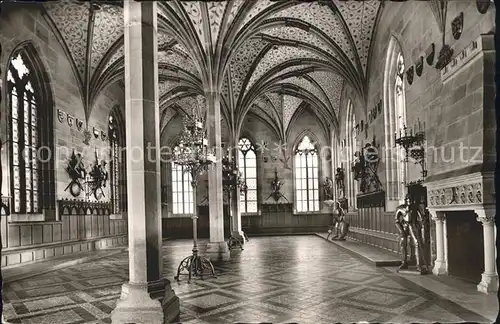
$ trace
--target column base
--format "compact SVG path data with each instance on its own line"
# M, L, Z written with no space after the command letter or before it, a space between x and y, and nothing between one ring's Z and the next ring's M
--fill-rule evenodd
M446 265L444 261L440 261L436 260L433 268L432 273L435 275L443 275L447 274L446 267Z
M121 296L111 314L111 322L115 324L140 323L162 324L176 322L179 320L180 309L179 300L170 286L170 282L165 279L145 284L126 283L122 287ZM157 299L151 296L157 296L161 299Z
M227 243L227 242L222 241L224 242L211 242L207 243L206 257L210 259L212 261L225 261L230 259L230 252Z
M161 299L161 303L163 311L164 319L164 323L175 323L179 322L180 312L180 302L174 291L171 287L170 281L164 278L160 280L148 284L148 289L153 298L156 296ZM164 289L160 290L161 286Z
M477 285L477 290L486 294L488 294L492 292L497 292L499 283L498 280L498 275L496 274L491 274L483 273L481 282Z

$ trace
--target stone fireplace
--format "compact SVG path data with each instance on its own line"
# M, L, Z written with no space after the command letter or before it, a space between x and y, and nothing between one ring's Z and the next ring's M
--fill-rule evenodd
M485 293L498 292L498 276L495 259L496 255L496 243L494 184L493 172L476 172L469 174L425 182L428 190L428 209L435 224L436 256L433 266L433 274L438 275L448 274L470 281L477 281L477 290Z

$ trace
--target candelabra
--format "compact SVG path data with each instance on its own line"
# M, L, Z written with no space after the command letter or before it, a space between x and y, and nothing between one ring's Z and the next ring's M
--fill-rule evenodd
M405 157L403 162L408 163L410 156L415 162L415 164L420 164L422 169L421 174L424 179L427 175L427 171L425 168L425 151L423 146L425 139L425 123L423 123L423 128L420 121L418 119L418 128L414 133L413 128L409 129L405 124L399 131L399 138L397 132L394 133L395 144L400 146L404 148L405 152Z
M179 144L173 152L174 163L183 166L183 170L191 175L191 183L193 190L193 244L192 255L187 257L181 261L175 278L178 282L181 275L188 275L188 284L193 276L198 276L203 279L204 273L208 272L215 277L215 272L212 264L209 259L198 255L197 238L197 231L196 190L199 176L207 170L209 165L215 162L215 156L208 151L203 119L194 112L190 117L188 114L184 120L184 128L180 135Z
M230 250L237 247L243 250L243 242L237 238L234 237L232 231L233 223L233 219L231 203L231 193L237 189L241 192L245 191L247 187L244 180L236 165L235 160L230 158L229 154L222 159L223 179L223 187L228 196L229 206L229 215L230 225L229 223L231 233L227 243Z

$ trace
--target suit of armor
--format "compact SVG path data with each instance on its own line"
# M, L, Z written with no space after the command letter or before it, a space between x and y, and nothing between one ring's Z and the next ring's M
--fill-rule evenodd
M345 236L348 234L349 224L344 220L345 216L345 213L339 202L336 203L337 207L338 215L334 217L334 224L329 232L328 238L335 230L335 234L332 238L332 239L341 240L345 240Z
M395 224L399 231L400 237L401 261L401 265L399 269L408 269L408 264L407 260L408 252L408 242L414 251L417 265L417 269L422 274L427 274L428 270L424 252L422 230L422 222L423 220L422 215L415 205L410 202L410 197L405 197L405 203L397 207L395 215Z

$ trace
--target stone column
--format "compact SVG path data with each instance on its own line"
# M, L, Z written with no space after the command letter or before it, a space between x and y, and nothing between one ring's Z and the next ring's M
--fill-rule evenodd
M486 294L498 291L498 275L496 271L496 263L495 256L496 252L495 239L495 231L494 227L495 219L495 209L477 209L475 212L477 216L477 220L481 222L483 226L484 252L484 271L481 282L477 286L477 290Z
M447 273L447 268L445 254L445 236L444 225L445 213L433 210L429 210L430 215L436 224L436 258L432 272L436 275L442 275Z
M207 257L213 260L227 260L230 256L229 250L227 244L224 239L224 226L223 201L224 193L222 183L222 158L223 154L221 146L221 123L220 100L220 95L215 92L206 93L207 113L207 120L208 140L210 148L215 149L216 161L215 165L210 166L208 173L209 189L209 209L210 239L207 245Z
M140 2L125 0L124 5L125 98L126 116L126 135L128 214L129 258L129 282L122 286L122 293L111 316L112 323L145 323L158 324L177 321L180 313L179 302L167 279L163 278L160 183L160 163L158 147L160 142L159 118L157 43L157 2Z
M240 188L237 186L231 194L231 201L230 201L233 219L232 217L232 235L243 243L245 242L241 224L241 208L240 203L241 199ZM231 146L233 154L232 157L235 162L237 167L239 167L239 156L240 152L237 146L238 143L235 141L233 141L233 145Z

